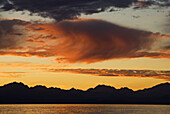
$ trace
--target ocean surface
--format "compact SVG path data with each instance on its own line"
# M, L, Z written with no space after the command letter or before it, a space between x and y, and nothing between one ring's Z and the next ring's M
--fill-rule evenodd
M170 105L130 105L112 104L0 104L0 114L69 114L92 114L170 114Z

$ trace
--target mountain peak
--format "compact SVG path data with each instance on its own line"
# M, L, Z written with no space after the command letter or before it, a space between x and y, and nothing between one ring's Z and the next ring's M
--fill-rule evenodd
M95 87L96 88L113 88L115 87L107 86L109 85L100 84Z
M9 88L30 88L26 85L25 85L21 82L11 82L13 83L6 84L2 87Z
M104 85L97 85L96 87L92 89L92 88L88 90L93 90L97 92L112 92L117 89L115 89L115 88L110 86Z

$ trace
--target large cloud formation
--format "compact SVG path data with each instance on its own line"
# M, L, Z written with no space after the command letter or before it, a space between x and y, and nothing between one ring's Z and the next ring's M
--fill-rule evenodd
M4 7L0 8L6 11L13 10L19 11L23 11L27 10L31 12L32 13L36 13L43 17L50 17L58 21L60 21L64 19L72 19L77 17L81 15L82 14L92 14L107 11L115 11L114 8L127 8L131 6L134 4L136 5L135 9L142 7L146 7L148 6L155 5L163 7L165 6L169 6L169 0L144 0L146 1L140 0L1 0L0 3L1 4L3 4L3 6Z
M48 45L47 46L46 53L47 51L46 56L61 56L62 58L55 59L62 62L68 62L72 63L77 62L83 62L90 63L97 62L110 59L118 58L122 58L145 57L157 57L161 55L168 56L169 58L169 54L148 52L152 49L152 45L156 40L155 35L154 33L145 31L128 28L124 27L114 24L101 20L87 19L78 19L80 20L68 21L63 21L56 24L42 24L36 25L36 29L35 27L34 29L35 25L30 26L29 29L42 34L42 33L51 34L54 36L58 37L52 44Z
M12 55L23 56L30 57L28 56L50 57L56 57L58 62L76 63L77 62L82 63L80 62L89 63L100 62L106 60L112 59L127 58L147 57L158 58L170 58L170 54L168 48L169 44L163 45L159 43L161 38L169 39L167 35L162 35L159 33L154 33L146 31L128 28L111 23L102 20L92 19L79 19L75 20L68 20L62 21L58 23L45 23L47 24L33 23L35 24L28 23L21 25L28 31L30 35L21 39L15 39L17 38L10 39L8 43L9 45L5 44L6 47L14 46L9 49L5 48L0 50L0 55ZM6 40L6 37L1 37L1 41ZM152 47L155 47L155 41L157 48L156 50ZM19 44L15 45L15 43L19 43L20 41L20 48ZM4 47L3 42L0 47ZM15 33L15 35L20 35L19 33ZM14 20L12 22L16 23ZM13 29L10 29L11 32ZM6 33L10 33L9 31ZM14 34L13 32L10 34Z

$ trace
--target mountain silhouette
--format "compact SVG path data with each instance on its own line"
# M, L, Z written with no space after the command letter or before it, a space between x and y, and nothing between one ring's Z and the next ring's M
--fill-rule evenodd
M164 83L154 86L151 88L135 91L126 87L119 89L114 88L114 87L103 85L99 85L94 88L90 88L86 91L80 90L73 88L69 90L66 90L52 87L48 88L46 86L38 85L33 87L29 87L20 82L21 83L15 82L0 86L0 103L3 104L15 104L20 103L27 104L31 103L32 104L49 103L53 103L57 104L61 103L78 104L99 104L97 103L104 104L170 104L170 83Z

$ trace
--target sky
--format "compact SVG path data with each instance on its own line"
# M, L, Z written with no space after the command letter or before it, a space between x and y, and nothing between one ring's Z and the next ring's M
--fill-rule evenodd
M113 86L116 88L127 87L136 90L151 87L159 83L170 82L170 0L42 0L1 0L0 3L0 82L0 86L14 81L21 82L29 86L42 85L49 87L57 87L65 89L75 88L84 90L102 84Z

